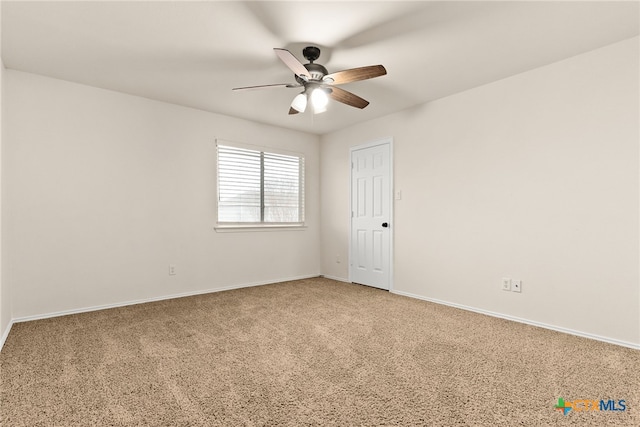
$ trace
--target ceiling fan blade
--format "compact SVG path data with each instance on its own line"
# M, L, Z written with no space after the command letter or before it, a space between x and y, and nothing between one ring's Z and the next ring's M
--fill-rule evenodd
M336 87L331 87L330 97L335 100L354 107L362 109L366 107L370 103L359 96L340 88Z
M265 88L282 87L298 87L299 85L296 86L282 83L284 84L278 84L260 85L254 86L240 87L234 88L231 90L246 90L261 89Z
M298 111L291 107L290 106L289 113L287 114L291 115L300 113Z
M286 49L274 48L274 50L278 57L284 62L287 67L293 71L296 75L304 80L308 80L310 76L309 72L304 66L291 52Z
M387 74L386 69L381 65L373 65L345 70L330 74L329 74L322 79L327 83L336 85L378 77Z

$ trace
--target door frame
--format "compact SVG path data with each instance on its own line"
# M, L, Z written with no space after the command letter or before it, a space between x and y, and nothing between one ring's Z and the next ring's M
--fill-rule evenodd
M395 225L394 218L394 193L395 195L393 178L394 176L394 152L393 137L387 137L359 145L351 146L349 150L349 230L348 240L349 254L348 276L349 282L353 283L352 278L352 261L353 257L352 253L353 249L352 243L353 223L353 185L353 152L360 150L382 145L388 145L389 149L389 222L390 226L388 227L389 235L389 287L388 291L391 292L394 288L394 229Z

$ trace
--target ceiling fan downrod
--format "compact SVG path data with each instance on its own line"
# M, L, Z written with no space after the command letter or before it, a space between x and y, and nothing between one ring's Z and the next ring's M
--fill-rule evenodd
M321 52L319 48L314 46L308 46L303 49L303 55L306 59L310 61L308 64L304 64L304 67L309 71L310 75L310 80L322 81L323 77L328 74L328 70L323 66L319 64L315 64L314 61L318 59ZM300 84L304 84L303 79L296 75L295 77L297 82Z

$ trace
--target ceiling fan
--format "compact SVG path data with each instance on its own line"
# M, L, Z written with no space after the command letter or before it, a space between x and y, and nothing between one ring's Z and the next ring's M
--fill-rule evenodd
M310 103L314 114L326 111L329 98L357 108L364 109L370 102L350 92L336 86L338 85L378 77L386 74L386 69L381 65L367 66L345 70L329 74L325 67L313 62L319 58L321 51L317 46L308 46L303 49L303 56L310 62L303 65L288 49L274 48L276 54L288 68L294 72L297 84L273 84L233 88L233 90L243 90L279 87L296 88L302 87L303 91L294 98L289 109L289 114L303 113L306 108Z

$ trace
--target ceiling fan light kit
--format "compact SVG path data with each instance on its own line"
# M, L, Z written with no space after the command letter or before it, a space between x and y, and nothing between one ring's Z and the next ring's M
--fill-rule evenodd
M235 88L232 90L238 90L280 87L304 87L303 92L295 96L290 106L289 114L296 114L306 112L307 103L311 103L313 114L325 112L330 98L347 105L362 109L367 106L369 102L352 93L335 86L338 85L378 77L386 74L386 69L381 65L368 66L340 71L332 74L323 66L314 62L320 55L320 48L313 46L309 46L303 49L303 55L310 63L302 65L289 50L274 47L274 52L290 70L294 72L295 79L298 84L276 84L253 86Z

